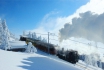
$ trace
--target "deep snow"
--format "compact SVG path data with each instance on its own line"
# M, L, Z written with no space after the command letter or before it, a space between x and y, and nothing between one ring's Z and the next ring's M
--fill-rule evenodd
M41 51L37 50L37 52L35 53L19 52L14 52L10 51L0 50L0 70L101 70L100 68L94 67L90 65L88 65L85 63L81 61L80 61L76 64L74 65L70 63L60 59L56 56L55 56L48 54L45 53ZM81 53L85 53L89 48L87 49L88 46L80 44L81 43L77 43L77 46L76 45L75 42L71 42L70 40L70 45L74 47L70 47L72 49L76 49L76 47L80 46L79 50L78 48L77 50L81 52ZM21 41L17 41L11 40L13 41L10 41L11 48L27 48L27 46L25 42ZM85 51L80 51L83 50L84 50L85 49ZM100 45L102 44L100 43L99 43ZM64 43L63 47L65 45ZM68 44L67 41L66 43ZM74 46L72 45L74 45L76 46ZM67 47L66 45L65 47ZM83 48L84 46L85 48ZM103 47L103 44L102 45Z
M65 61L59 59L55 56L52 56L41 52L37 51L37 53L33 53L19 52L14 52L10 51L0 50L0 70L81 70L81 68L73 65L74 64L71 64ZM17 47L24 46L24 47L26 46L24 42L18 41L13 42L15 41L11 42L11 46L13 47Z

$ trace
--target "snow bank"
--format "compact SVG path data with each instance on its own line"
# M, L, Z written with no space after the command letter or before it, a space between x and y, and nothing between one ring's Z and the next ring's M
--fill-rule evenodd
M16 52L12 52L8 51L0 50L0 64L1 62L0 66L0 70L81 70L81 69L71 64L64 61L58 59L54 59L47 56L37 54L37 53L32 54L24 53Z

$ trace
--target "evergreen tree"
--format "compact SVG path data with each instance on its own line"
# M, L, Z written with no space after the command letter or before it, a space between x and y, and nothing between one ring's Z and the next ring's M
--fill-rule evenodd
M41 40L41 36L40 36L36 39Z
M30 41L26 49L27 54L28 53L32 53L37 52L37 49L33 46L31 42Z
M100 64L99 65L100 68L102 68L102 64L101 60L99 60Z
M33 39L37 39L36 33L34 31L33 35Z
M47 40L44 38L41 40L46 43L47 43Z
M4 19L1 23L1 28L0 26L2 33L1 32L2 36L0 37L2 37L2 41L1 45L2 49L6 49L4 50L10 49L9 38L10 36L8 28L6 24L6 21Z
M86 66L91 65L97 67L98 67L97 62L99 59L98 60L98 55L93 53L89 55L85 55L85 60L84 60L86 64Z
M3 36L2 38L3 34L3 29L2 24L2 20L0 18L0 45L1 43L0 48L3 49L2 42L3 44Z
M29 32L28 37L31 38L32 38L32 36L31 32Z
M26 35L24 30L23 32L23 36L25 36Z

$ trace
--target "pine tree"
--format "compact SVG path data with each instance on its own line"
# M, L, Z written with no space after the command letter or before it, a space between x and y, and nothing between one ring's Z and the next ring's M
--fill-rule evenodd
M34 31L33 35L33 39L37 39L36 33Z
M2 24L2 20L0 18L0 44L1 42L0 48L3 49L2 42L3 44L3 36L2 38L3 34L3 29Z
M41 41L41 36L39 36L38 39L39 40Z
M37 52L37 49L33 46L31 42L30 41L26 49L27 54L28 53L32 53Z
M10 49L9 38L10 36L8 28L6 24L6 21L4 19L1 24L2 37L1 35L2 39L2 44L1 42L2 49L6 49L4 50Z
M41 40L46 43L47 43L47 40L44 38Z
M23 32L23 36L25 36L26 35L24 30Z
M32 36L31 32L29 32L28 37L31 38L32 38Z
M100 68L102 68L102 64L101 60L99 60L100 64L99 65Z

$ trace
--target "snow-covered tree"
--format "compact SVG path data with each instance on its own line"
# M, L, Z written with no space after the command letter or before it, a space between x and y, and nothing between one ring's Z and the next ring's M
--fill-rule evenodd
M37 49L33 46L31 42L30 41L26 49L27 54L28 53L32 53L37 52Z
M35 39L36 39L36 34L34 33L36 32L32 33L32 38Z
M4 20L3 19L0 25L1 31L1 36L2 40L1 45L1 49L6 49L4 50L10 49L9 38L10 36L8 28L6 24L6 21Z
M32 36L31 32L29 32L28 37L31 38L32 38Z
M94 65L92 66L98 67L97 60L98 62L99 58L98 54L93 53L89 55L85 55L85 60L84 60L87 66L90 65Z
M17 40L19 39L15 37L15 34L14 34L9 31L10 35L10 38L13 40Z
M34 31L33 35L33 39L37 39L36 33Z
M41 40L42 40L41 36L40 36L36 39Z
M3 38L2 36L3 34L3 29L2 24L2 20L0 18L0 44L2 44L3 40L2 42ZM0 45L1 50L2 48L4 47Z
M102 64L101 60L99 60L100 64L99 62L99 67L102 68Z
M23 30L23 36L27 35L26 34L25 30L24 32Z
M10 35L9 30L6 24L6 21L4 19L2 22L2 26L4 31L8 37L9 39Z
M42 40L42 41L47 43L47 41L44 37Z
M2 44L4 50L10 49L11 46L10 46L8 38L5 34L4 36L5 38L1 41L3 41Z
M88 65L92 65L92 60L90 56L89 55L85 55L85 59L86 67L88 67Z

